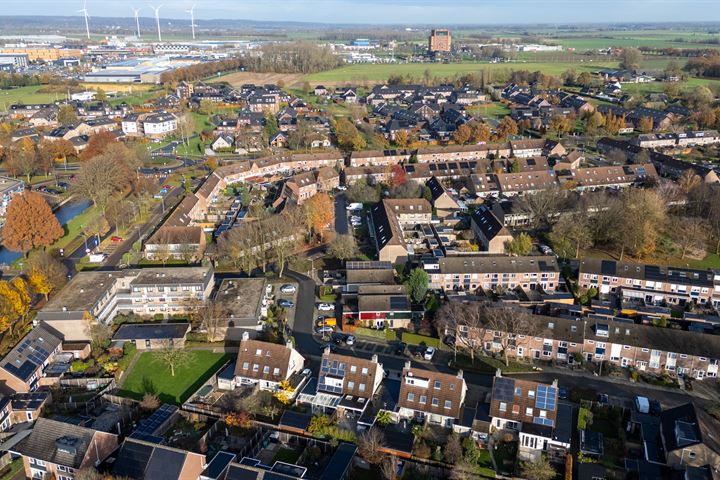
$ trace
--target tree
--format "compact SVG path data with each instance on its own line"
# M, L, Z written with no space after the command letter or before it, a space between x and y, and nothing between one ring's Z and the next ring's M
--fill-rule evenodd
M128 165L116 157L110 154L101 154L83 163L77 176L76 181L72 188L74 192L91 200L96 207L100 208L104 215L111 198L130 182Z
M101 322L93 322L86 327L86 332L91 341L92 348L104 348L109 343L113 333L112 327Z
M28 277L31 284L37 293L46 295L60 289L67 281L67 267L61 262L45 251L39 250L31 253L27 262L29 270ZM42 275L43 278L42 283L46 283L49 290L46 294L40 289L36 288L33 282L33 277L37 274Z
M496 129L496 139L500 141L507 140L508 136L518 135L518 126L516 122L509 116L505 116L500 122Z
M617 116L610 112L609 111L605 119L605 123L604 127L607 133L614 136L619 134L620 129L625 128L626 121L624 116Z
M202 328L207 332L207 337L210 342L221 340L223 338L218 338L218 330L225 325L229 315L227 306L216 300L207 299L195 308L193 314Z
M649 133L653 131L654 124L652 117L642 116L638 122L637 128L640 132L645 133Z
M21 141L7 149L5 166L9 173L14 176L21 175L25 176L29 184L31 178L38 170L39 165L37 152L33 143L27 138L21 139Z
M324 231L328 225L332 223L334 219L334 209L332 199L325 193L318 193L305 202L305 218L306 224L309 230L322 239L324 235Z
M538 329L537 323L532 319L530 315L523 310L505 307L499 308L487 308L485 312L486 317L486 321L485 325L487 329L499 333L499 336L495 336L494 343L499 343L504 359L506 366L509 366L509 351L511 347L515 348L522 342L521 337L527 339L534 336Z
M407 174L401 164L396 164L391 167L390 182L390 187L399 187L406 184L408 180Z
M485 314L486 306L479 302L472 302L466 305L462 303L452 301L444 304L437 313L436 318L438 331L442 334L452 335L455 339L455 345L469 353L473 364L475 359L476 355L480 355L484 352L482 339L484 335L486 319Z
M398 477L398 460L396 456L392 455L385 455L382 461L380 466L380 470L384 480L396 480Z
M161 342L162 348L154 353L157 359L166 365L170 370L171 374L174 378L176 369L183 366L188 363L191 359L189 351L177 347L169 340L165 340Z
M588 218L584 215L580 213L576 214L562 215L558 221L553 227L549 237L550 242L558 255L563 258L568 258L572 256L578 259L580 250L589 247L592 243L592 238L588 223Z
M428 290L429 276L425 270L421 268L414 268L411 272L406 282L406 287L413 300L418 303L423 301Z
M626 251L639 257L655 251L657 238L660 230L664 226L666 218L666 208L656 191L649 190L629 189L623 192L618 200L612 204L610 212L616 219L616 227L611 231L616 234L613 239L614 244L620 248L620 262Z
M104 216L100 216L92 219L87 224L82 227L83 232L86 237L91 237L95 236L97 240L97 245L99 245L101 241L101 236L106 234L109 231L110 227L105 217Z
M709 88L703 85L699 85L686 93L685 98L685 102L687 103L688 107L694 110L699 110L710 107L714 102L715 96Z
M346 150L361 150L365 148L366 143L364 138L353 123L348 119L343 117L334 122L334 128L337 141L340 147Z
M586 116L585 121L585 129L587 134L594 136L598 134L600 130L605 124L605 118L602 113L596 111Z
M472 130L468 125L464 124L459 126L453 134L453 141L460 145L464 145L468 143L472 137Z
M452 432L448 437L444 449L444 454L445 460L449 463L454 464L461 460L463 456L463 449L459 438L456 432Z
M512 240L505 242L505 249L506 253L513 255L520 256L524 256L529 254L532 249L532 240L528 234L523 232L516 237Z
M78 123L78 118L75 110L72 105L63 105L59 109L57 117L58 122L62 125L73 125Z
M153 412L159 408L161 403L157 395L148 392L144 394L142 401L140 403L140 408L147 412Z
M682 215L673 218L670 224L671 235L680 248L681 252L681 259L684 259L689 249L697 250L705 254L705 247L709 236L708 233L709 228L706 220L700 217L690 217Z
M291 386L290 382L287 380L282 380L278 385L277 389L274 394L274 396L278 401L284 405L288 405L291 403L293 396L295 392L295 388Z
M356 182L348 188L346 195L347 199L352 202L363 203L375 203L379 202L380 198L379 190L375 187L368 185L364 178Z
M522 477L528 480L552 480L556 477L557 473L552 467L546 457L543 456L534 461L525 461L521 463L521 469Z
M188 146L189 144L190 137L195 129L195 122L193 117L188 112L184 112L177 116L177 131L179 132L184 145Z
M103 153L108 149L109 145L117 144L117 138L111 132L103 131L98 133L91 135L85 148L80 155L80 159L84 161L90 159Z
M3 228L3 245L11 251L21 252L26 255L32 248L47 247L63 236L64 231L44 198L38 193L27 191L20 194L14 195L7 210L6 222Z
M328 253L332 256L342 261L354 258L358 253L358 247L353 234L339 234L330 243L328 250Z
M23 320L29 311L31 304L31 300L27 292L16 289L13 281L9 282L4 280L0 280L0 331L4 331L8 330L12 333L14 324L19 320ZM22 290L22 285L19 285Z
M48 295L52 290L52 286L48 280L44 273L38 270L33 270L28 273L28 281L30 285L35 292L44 296L47 301Z
M640 50L636 48L629 47L622 50L620 56L620 68L631 70L635 70L639 68L642 61L642 54Z
M550 123L548 127L549 132L553 134L558 137L560 137L567 133L571 131L572 127L572 123L568 117L561 115L556 115L551 118Z
M397 130L394 135L394 141L397 146L401 148L406 148L408 145L410 136L408 130Z
M482 122L471 122L471 141L475 143L487 142L490 140L492 133L490 127L486 123Z
M567 201L567 192L562 191L557 187L553 187L545 190L539 191L531 195L525 195L518 199L517 205L518 211L526 213L529 216L530 224L533 228L545 229L550 227L554 223L557 213Z
M392 413L386 410L380 410L376 415L375 419L375 423L380 427L384 427L388 425L392 422Z
M375 427L372 427L358 437L358 455L369 463L377 465L381 462L384 456L381 450L385 447L385 439L381 430Z

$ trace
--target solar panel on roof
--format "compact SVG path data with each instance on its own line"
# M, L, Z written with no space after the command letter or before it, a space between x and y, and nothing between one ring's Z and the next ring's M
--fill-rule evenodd
M121 448L120 452L114 464L113 472L119 476L133 478L144 478L147 464L152 454L153 447L148 445L126 441Z
M151 458L147 468L145 478L156 480L175 480L179 478L184 464L186 455L182 452L160 448L156 448Z
M512 401L514 398L514 380L508 378L502 377L496 377L493 388L493 398L497 400L506 401Z
M539 385L536 392L536 398L535 407L541 409L546 410L550 410L554 411L556 407L557 389L554 387L543 385Z

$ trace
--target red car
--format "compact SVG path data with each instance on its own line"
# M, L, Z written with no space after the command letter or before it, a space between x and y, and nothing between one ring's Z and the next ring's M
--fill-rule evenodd
M118 236L112 236L111 239L112 242L119 242L123 241L122 237Z
M172 190L173 187L169 185L164 185L162 188L169 190Z

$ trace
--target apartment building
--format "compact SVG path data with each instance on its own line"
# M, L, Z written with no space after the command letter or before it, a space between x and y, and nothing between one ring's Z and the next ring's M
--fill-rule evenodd
M487 290L495 290L499 287L505 289L521 288L525 290L537 290L541 289L546 292L552 292L556 290L560 281L560 270L555 257L549 256L532 256L518 257L496 256L475 256L455 256L427 259L423 259L423 267L429 275L429 288L450 291L474 291L480 288Z
M720 276L712 271L619 262L613 260L583 259L580 264L578 283L584 288L596 288L600 294L618 293L624 299L637 301L652 305L674 305L683 306L690 303L719 305L720 301Z
M408 163L412 155L410 151L404 150L367 150L365 151L356 151L352 152L349 159L348 166L352 167L371 166L383 166L394 165L400 163Z
M467 391L467 385L463 377L463 371L459 370L456 375L420 369L411 367L411 361L406 361L401 377L398 407L398 414L401 419L405 419L431 423L451 428L460 418Z
M154 138L163 138L178 129L177 118L172 113L158 113L147 116L142 123L144 134L149 137Z
M487 352L506 353L511 357L523 360L538 360L574 363L578 354L587 362L609 362L618 367L631 367L638 370L658 374L665 372L672 375L682 375L698 379L717 378L720 359L720 337L711 334L638 324L629 321L584 319L579 321L556 317L533 316L533 331L515 332L504 332L476 326L458 326L458 346L469 345L482 346Z
M428 51L432 53L439 52L451 52L451 32L447 29L432 29L429 37L428 44Z
M66 341L89 341L87 327L94 322L110 323L117 314L134 314L144 316L161 316L166 318L172 315L186 313L190 307L190 300L203 301L209 297L214 285L214 273L212 267L169 267L163 268L132 269L110 272L80 272L38 312L36 320L45 322L63 335Z

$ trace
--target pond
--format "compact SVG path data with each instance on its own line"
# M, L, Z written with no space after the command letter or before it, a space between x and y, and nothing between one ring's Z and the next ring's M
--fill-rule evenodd
M73 199L54 212L60 224L64 226L68 222L83 212L90 207L91 203L88 199ZM22 253L10 251L3 247L0 250L0 264L9 265L22 256Z

